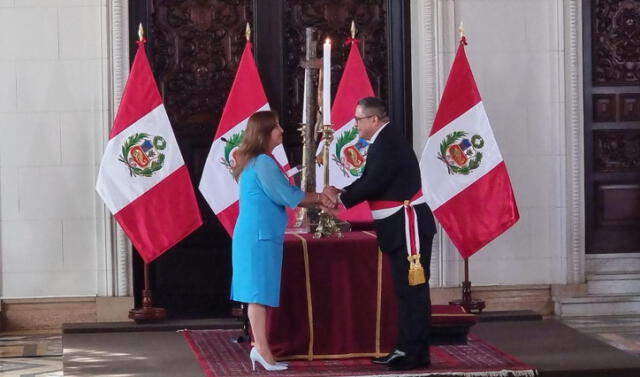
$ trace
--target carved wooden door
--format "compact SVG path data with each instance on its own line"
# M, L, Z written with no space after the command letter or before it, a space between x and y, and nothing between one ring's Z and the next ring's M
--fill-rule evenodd
M587 253L605 253L640 252L640 1L622 0L583 0L584 40L585 173L586 249Z
M349 49L344 43L349 34L350 23L354 18L358 26L361 51L376 93L389 102L394 123L411 140L411 86L409 65L408 0L169 0L130 1L131 52L135 47L137 24L143 21L147 30L147 52L175 133L197 194L205 225L149 265L155 304L167 308L171 317L229 316L230 310L229 291L231 275L230 239L196 188L245 44L244 27L248 21L253 29L254 54L271 107L280 113L280 121L285 131L284 143L290 160L297 165L301 158L300 136L296 128L301 117L303 78L303 70L297 65L304 56L305 26L315 26L320 37L329 36L334 40L332 92L334 96ZM138 303L142 286L142 262L134 252L134 292Z

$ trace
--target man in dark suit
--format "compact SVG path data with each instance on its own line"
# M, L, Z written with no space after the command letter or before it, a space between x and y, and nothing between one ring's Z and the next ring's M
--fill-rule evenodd
M431 306L428 281L432 239L436 231L434 219L429 208L422 198L421 179L418 161L409 144L404 140L399 127L390 124L386 104L379 97L366 97L359 101L355 111L355 119L360 137L369 140L365 170L361 177L342 190L331 187L326 188L324 193L337 197L347 209L367 200L372 210L380 248L390 259L398 310L398 333L395 350L385 357L373 359L373 363L386 364L392 370L406 370L428 366L430 361L428 348L431 324Z

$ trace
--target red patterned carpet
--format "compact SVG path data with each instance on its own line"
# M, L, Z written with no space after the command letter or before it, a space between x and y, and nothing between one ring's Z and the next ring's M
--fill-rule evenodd
M183 334L200 364L206 377L267 376L273 377L286 376L301 376L305 377L328 376L334 377L341 376L461 376L469 377L482 376L536 376L536 371L518 359L500 350L472 334L467 345L447 346L433 346L430 351L432 363L431 367L405 373L391 372L380 366L372 364L368 358L321 360L306 361L302 360L289 361L289 369L282 372L268 372L258 365L255 372L251 370L251 364L248 357L249 345L234 343L229 340L238 334L238 330L185 330Z

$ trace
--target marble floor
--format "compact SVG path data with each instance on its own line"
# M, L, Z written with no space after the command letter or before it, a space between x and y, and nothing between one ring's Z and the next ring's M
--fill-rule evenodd
M610 316L582 317L560 318L561 322L581 332L592 336L619 349L640 357L640 315L629 315L625 316Z
M7 377L52 377L63 376L62 367L62 356L63 352L62 341L62 335L58 332L26 332L24 333L6 333L0 334L0 376Z
M7 377L54 377L63 376L62 368L62 337L60 333L28 333L16 334L6 333L0 335L0 376ZM628 316L575 317L559 319L564 324L624 351L640 357L640 315Z

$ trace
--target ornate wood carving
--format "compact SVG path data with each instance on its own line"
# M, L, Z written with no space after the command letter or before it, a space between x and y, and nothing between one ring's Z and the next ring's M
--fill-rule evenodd
M252 22L254 0L143 0L134 2L132 17L146 22L148 39L147 52L170 119L193 183L199 182L201 173L245 44L245 28L247 21ZM166 308L171 316L192 314L227 316L231 305L228 299L230 276L230 239L196 188L204 224L155 262L150 270L155 303ZM142 260L134 254L133 261L135 294L142 288Z
M636 123L640 118L640 45L640 0L583 0L583 35L591 37L584 38L584 71L585 115L584 119L585 151L585 229L584 236L586 253L611 253L636 252L640 246L640 233L629 226L637 215L638 189L633 187L640 180L640 132Z
M594 94L593 97L593 118L594 122L612 122L616 121L616 112L617 108L616 101L616 94Z
M591 2L592 8L592 30L593 86L600 86L640 85L640 2L631 0L595 0Z
M311 26L316 27L320 38L330 37L334 46L332 52L332 99L334 97L350 48L345 42L350 35L350 21L355 20L358 31L356 38L361 39L360 48L373 87L376 94L386 99L388 93L387 70L387 41L386 0L347 0L338 2L329 0L289 0L284 3L284 22L285 76L289 81L285 83L285 98L290 102L283 107L283 118L287 120L287 134L294 143L299 137L295 128L301 117L304 70L299 67L300 59L305 56L305 28ZM316 53L322 57L321 42Z
M627 131L617 130L615 131L609 130L594 131L594 159L596 170L600 172L605 172L636 171L640 170L640 131L636 131L626 130Z
M154 0L150 44L152 53L150 57L156 78L164 99L164 103L174 127L178 133L198 134L204 132L211 133L219 119L236 71L246 41L244 32L246 23L251 20L251 0Z
M640 185L636 184L604 184L598 186L598 225L604 227L631 227L636 228L640 223Z
M624 93L619 95L619 104L620 108L619 112L620 116L620 121L640 121L640 93Z

